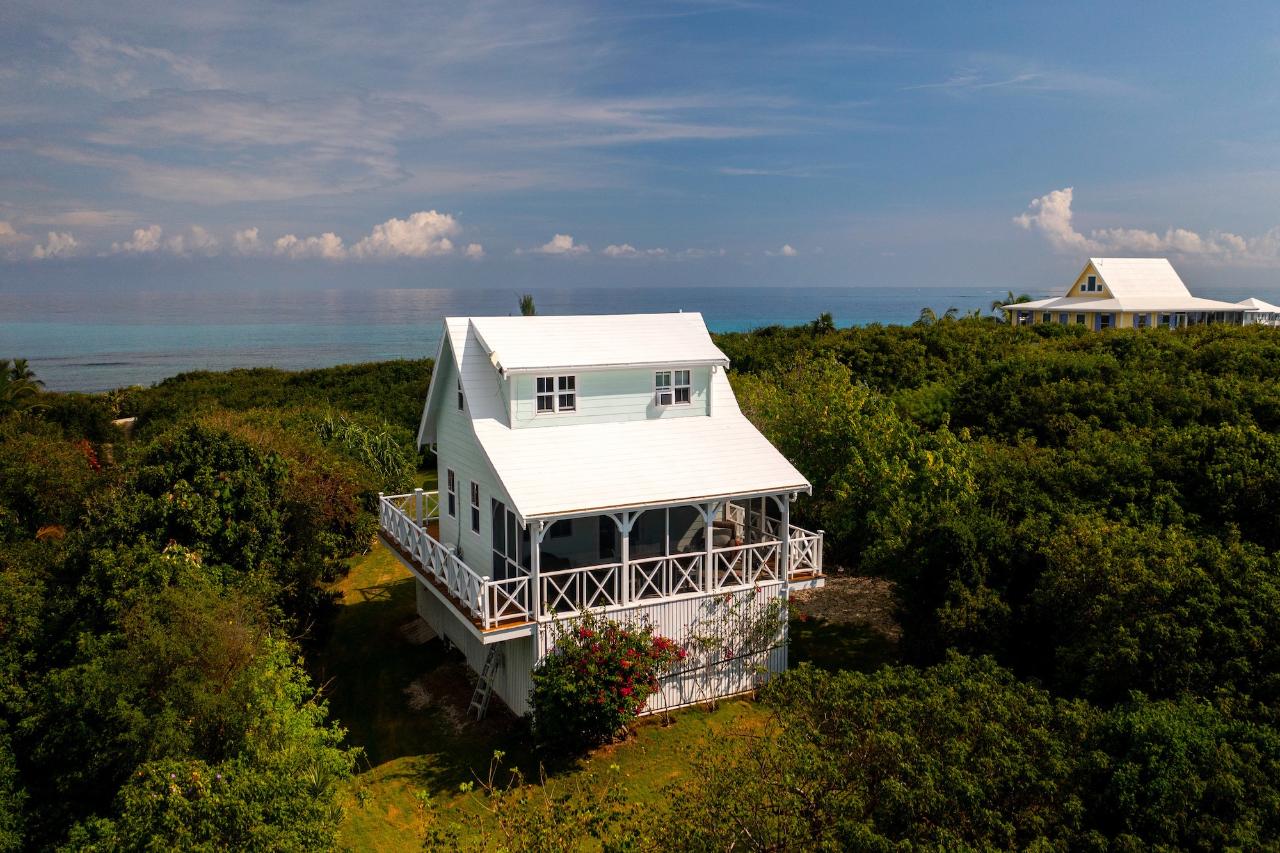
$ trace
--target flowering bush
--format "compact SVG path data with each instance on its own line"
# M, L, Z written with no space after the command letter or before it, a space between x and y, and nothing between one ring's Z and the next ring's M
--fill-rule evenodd
M627 626L589 612L556 625L555 649L534 669L531 699L535 737L541 746L562 749L587 749L611 739L634 719L658 687L658 679L686 656L686 650L665 636L655 635L651 626Z

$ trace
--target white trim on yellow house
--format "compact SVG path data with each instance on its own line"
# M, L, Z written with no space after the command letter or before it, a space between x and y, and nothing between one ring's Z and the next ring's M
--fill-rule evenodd
M1081 324L1093 329L1191 325L1209 322L1243 324L1250 313L1259 310L1244 304L1201 298L1192 295L1166 258L1091 258L1063 296L1001 306L1015 325L1054 323L1070 325ZM1094 290L1088 286L1091 280L1096 284Z

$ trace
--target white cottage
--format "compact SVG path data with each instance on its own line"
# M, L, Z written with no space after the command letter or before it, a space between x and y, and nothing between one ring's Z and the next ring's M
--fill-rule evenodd
M438 458L439 490L381 498L381 536L418 580L418 611L436 632L461 650L481 677L472 708L483 715L491 689L516 713L527 712L532 669L552 646L554 622L588 608L620 620L648 619L659 632L683 643L716 627L707 623L773 608L794 589L822 586L822 535L790 525L790 503L810 484L741 414L727 378L728 358L715 346L699 313L645 315L446 318L418 437ZM743 692L787 666L785 627L768 649L745 656L728 647L712 661L696 659L666 678L647 708L650 712Z

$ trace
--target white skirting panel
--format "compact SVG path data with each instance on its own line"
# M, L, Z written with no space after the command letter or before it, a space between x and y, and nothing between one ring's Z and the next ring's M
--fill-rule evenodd
M770 641L743 648L741 626L765 613L771 600L782 598L782 584L771 584L757 589L641 605L607 612L609 618L623 622L649 622L657 633L691 649L690 655L662 680L660 692L651 697L644 713L649 714L753 691L787 666L786 632ZM550 623L541 623L535 636L514 637L501 643L506 659L495 685L495 692L517 716L528 712L534 664L554 645L555 631ZM453 612L419 583L417 587L418 614L438 633L463 652L472 670L480 672L489 648L473 635Z

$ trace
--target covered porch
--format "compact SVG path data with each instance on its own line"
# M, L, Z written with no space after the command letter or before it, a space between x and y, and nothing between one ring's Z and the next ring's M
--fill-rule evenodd
M522 520L500 500L490 500L492 541L489 555L468 554L467 563L438 539L438 493L418 490L409 494L380 497L381 535L409 567L482 632L501 631L585 609L619 609L666 600L707 595L764 585L815 586L822 582L822 531L812 532L789 524L791 493L750 494L660 505L623 507Z

